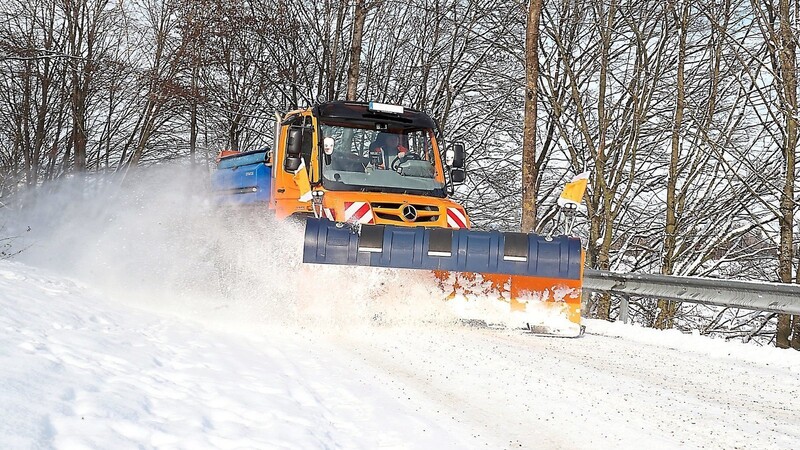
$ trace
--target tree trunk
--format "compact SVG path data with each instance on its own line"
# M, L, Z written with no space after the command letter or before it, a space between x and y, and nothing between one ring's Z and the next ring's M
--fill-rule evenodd
M84 171L86 168L86 155L87 137L85 125L86 121L85 117L86 115L85 106L86 102L85 97L85 93L80 90L78 75L73 74L73 81L72 104L72 136L74 156L74 162L73 166L76 171Z
M797 84L795 75L796 65L796 45L791 27L789 11L789 0L780 0L780 49L779 53L781 74L783 85L783 110L785 121L785 138L784 147L785 169L784 185L780 202L780 218L779 278L781 282L788 283L792 282L794 202L795 164L797 139ZM779 315L776 341L776 345L781 348L789 348L792 328L790 315Z
M521 232L533 232L536 225L536 191L538 172L536 161L537 98L539 69L538 54L539 27L542 5L542 0L530 0L526 34L526 52L525 56L526 78L523 142L522 181L522 213Z
M338 63L341 31L342 31L346 14L347 6L346 2L339 2L337 8L337 18L335 27L333 33L334 38L332 43L329 57L330 61L328 65L326 86L326 100L336 100L339 94L337 83L337 79L341 80Z
M609 255L613 232L612 210L613 194L606 183L606 164L607 160L606 137L609 122L606 110L606 95L612 34L616 12L616 1L612 0L607 11L606 25L601 37L601 47L597 113L598 117L598 136L597 155L595 165L595 180L594 189L599 190L603 207L595 212L597 220L602 221L596 227L597 234L594 239L599 240L602 228L602 239L599 244L595 241L589 243L590 246L596 246L596 262L598 270L610 270L610 260ZM602 295L599 301L597 309L597 318L604 320L610 320L611 299L609 295Z
M800 350L800 315L792 315L794 316L785 315L790 319L791 329L790 347L796 350ZM796 271L796 276L795 283L800 284L800 269ZM780 315L779 318L780 321Z
M347 79L346 100L354 102L357 98L357 91L360 69L360 59L362 50L363 30L365 20L367 12L367 8L364 0L357 0L355 8L355 14L353 28L353 33L350 58L350 64L347 75Z
M129 166L138 166L144 155L149 141L155 127L155 121L158 114L157 110L159 109L154 101L148 100L145 106L145 109L141 119L140 117L141 124L135 149L128 163Z
M30 115L32 99L32 76L31 63L27 62L23 73L24 81L24 86L22 94L22 109L17 127L17 131L19 146L22 148L24 173L27 187L31 188L35 186L33 175L33 154L29 139L30 133Z
M666 212L662 264L662 274L669 275L673 274L676 243L676 235L678 223L676 197L678 173L678 164L680 156L680 143L685 97L685 81L684 74L686 55L686 38L689 2L686 2L679 18L678 12L672 9L672 13L679 32L679 40L676 87L677 94L676 105L671 137L671 150L668 175L666 198ZM674 325L674 320L679 303L661 299L658 302L659 311L653 327L660 329L671 329Z
M198 69L195 63L192 69L192 86L191 93L190 116L190 133L189 144L190 162L193 167L196 163L196 148L198 132L197 125L197 114L198 92Z

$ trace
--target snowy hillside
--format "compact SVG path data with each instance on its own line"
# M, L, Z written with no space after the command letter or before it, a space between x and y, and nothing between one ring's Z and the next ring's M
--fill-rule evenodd
M308 266L299 262L302 233L297 225L274 222L257 214L214 211L202 196L193 196L176 183L146 181L119 193L101 186L96 193L54 192L31 208L4 220L21 253L12 261L0 261L0 448L643 448L794 448L800 440L800 353L588 320L588 335L579 339L546 338L458 325L452 308L431 285L430 275L399 270Z

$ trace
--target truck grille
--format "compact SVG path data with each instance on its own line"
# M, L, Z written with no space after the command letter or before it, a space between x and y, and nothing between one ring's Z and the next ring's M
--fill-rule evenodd
M377 202L371 204L373 212L378 218L387 221L398 223L425 223L438 222L440 215L440 211L439 207L430 205L402 203L395 203ZM413 219L408 218L412 210L415 214ZM408 208L409 206L414 209Z

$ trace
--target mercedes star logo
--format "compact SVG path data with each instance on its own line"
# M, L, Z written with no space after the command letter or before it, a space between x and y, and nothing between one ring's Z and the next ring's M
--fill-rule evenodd
M405 221L411 222L415 221L418 215L417 210L414 206L409 204L410 205L405 205L402 210L402 214Z

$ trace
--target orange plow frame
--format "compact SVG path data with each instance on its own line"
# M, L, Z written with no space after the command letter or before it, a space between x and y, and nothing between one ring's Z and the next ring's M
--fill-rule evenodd
M539 298L538 303L563 315L571 322L580 325L581 321L581 309L584 253L581 253L581 263L580 276L577 280L557 278L536 277L520 275L486 274L479 274L465 272L455 274L455 281L449 294L447 300L454 298L459 291L468 297L472 295L485 297L489 296L508 301L510 312L526 312L528 301L522 299ZM446 271L432 271L439 285L445 292L450 289L447 285L453 273ZM560 288L569 292L561 298L556 298L554 292ZM484 283L476 283L479 275Z

